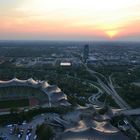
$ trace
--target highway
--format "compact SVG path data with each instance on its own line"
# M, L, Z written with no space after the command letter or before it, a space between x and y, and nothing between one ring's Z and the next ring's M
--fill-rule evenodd
M97 72L94 71L88 68L87 65L83 64L88 72L92 75L90 76L96 77L97 80L100 85L100 86L107 94L111 96L119 107L125 111L124 113L122 110L122 114L129 115L135 114L136 116L136 113L140 114L140 109L136 110L130 110L131 108L118 94L115 89L113 85L113 83L110 75L109 77L109 81L101 74L99 74L103 76L101 77L104 77L105 82L102 81L104 80L102 80L97 76ZM134 126L129 122L129 124L131 127L135 132L137 136L139 136L139 132L134 128L136 127L132 127Z
M121 102L127 109L131 109L131 107L119 96L114 87L113 84L111 77L110 75L109 77L109 83L110 87L114 93L115 97L118 99L120 100L118 101L122 101Z
M101 91L99 92L102 93L102 89L103 90L110 96L111 96L121 109L131 109L129 105L118 95L114 88L113 84L111 80L111 78L110 78L109 82L105 76L99 73L89 69L87 66L85 66L87 71L94 77L97 79L97 82L89 81L91 80L85 80L84 78L84 81L88 82L93 86L99 90L97 91ZM89 102L93 104L95 104L95 102L97 98L98 97L100 97L95 95L95 94L90 97L89 98ZM66 76L76 79L80 81L82 79L68 75ZM104 81L100 79L97 75L101 75L99 76L105 79L103 80L106 82L102 82ZM98 85L102 88L100 88L97 86L95 85ZM101 104L98 102L96 102L97 104L99 103L100 106ZM102 96L100 95L102 94L97 94L99 95ZM94 83L96 84L93 84Z
M93 94L93 95L88 98L88 100L91 104L99 106L103 106L104 104L102 102L98 101L98 97L99 99L101 95L102 97L103 91L102 92L101 88L99 88L99 84L96 82L94 82L90 80L85 79L81 79L77 77L72 77L74 76L67 75L67 77L75 79L79 81L82 81L80 80L88 82L90 86L92 86L98 90L98 92Z
M107 79L104 75L100 74L95 71L90 69L84 64L83 64L88 72L94 77L96 78L101 87L107 94L111 96L121 109L131 109L131 107L119 96L114 87L111 79L111 75L109 78L109 82ZM104 81L100 79L97 75L98 74L104 78L105 82L102 82Z

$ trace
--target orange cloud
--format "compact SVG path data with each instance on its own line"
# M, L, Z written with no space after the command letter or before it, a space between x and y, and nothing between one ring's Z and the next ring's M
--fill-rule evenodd
M53 36L57 36L57 37L61 36L65 37L66 36L86 36L90 38L94 37L108 39L112 38L118 39L124 36L135 35L139 34L140 30L138 27L140 24L140 12L139 7L140 3L139 0L131 1L133 0L105 0L107 1L99 0L70 0L72 1L66 0L53 0L49 1L43 0L23 0L21 3L17 0L11 0L19 3L15 5L9 5L7 9L6 5L0 13L0 37L4 34L8 36L8 33L15 34L15 36L18 34L23 34L24 36L28 35L33 36Z
M120 39L124 37L127 38L127 37L136 36L140 34L140 30L139 25L140 25L140 21L134 21L129 23L128 23L123 27L120 29L119 33L116 37L116 39Z
M95 28L94 27L86 26L79 26L71 25L70 21L66 20L68 21L62 20L58 21L52 20L35 20L27 18L22 18L14 19L8 18L10 19L3 19L0 27L0 31L3 32L13 32L27 34L32 34L34 33L38 35L42 34L57 35L75 35L79 36L83 34L83 35L92 36L101 36L105 37L105 35L103 31Z

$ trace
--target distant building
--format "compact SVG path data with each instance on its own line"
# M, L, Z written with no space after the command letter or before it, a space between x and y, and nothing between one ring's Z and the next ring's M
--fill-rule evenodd
M85 45L84 47L83 54L83 62L86 63L88 58L89 58L89 45Z
M61 61L60 66L71 66L72 65L71 62L62 62Z

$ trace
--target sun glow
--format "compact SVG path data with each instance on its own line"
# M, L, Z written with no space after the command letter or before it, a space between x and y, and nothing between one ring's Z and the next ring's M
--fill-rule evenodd
M111 31L106 31L106 34L111 38L115 37L117 35L118 31L113 30Z
M75 31L76 35L78 30L80 35L83 31L90 34L99 34L96 32L102 33L110 38L117 36L122 32L122 29L126 27L129 23L138 21L137 22L139 25L140 17L140 9L139 11L140 4L140 0L133 0L135 1L129 0L22 0L22 2L18 2L18 6L14 8L14 12L12 10L11 14L9 11L9 19L2 20L1 24L6 28L6 24L9 29L13 30L28 31L32 32L33 31L49 33L51 32L64 33L64 32L68 34ZM6 9L6 17L9 9ZM1 26L1 30L5 30ZM12 15L12 11L14 13L14 15ZM14 0L12 1L18 1Z

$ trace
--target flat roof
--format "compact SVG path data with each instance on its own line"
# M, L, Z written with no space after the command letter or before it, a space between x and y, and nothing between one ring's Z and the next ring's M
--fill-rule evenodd
M71 66L71 63L69 62L61 62L60 65L63 66Z

